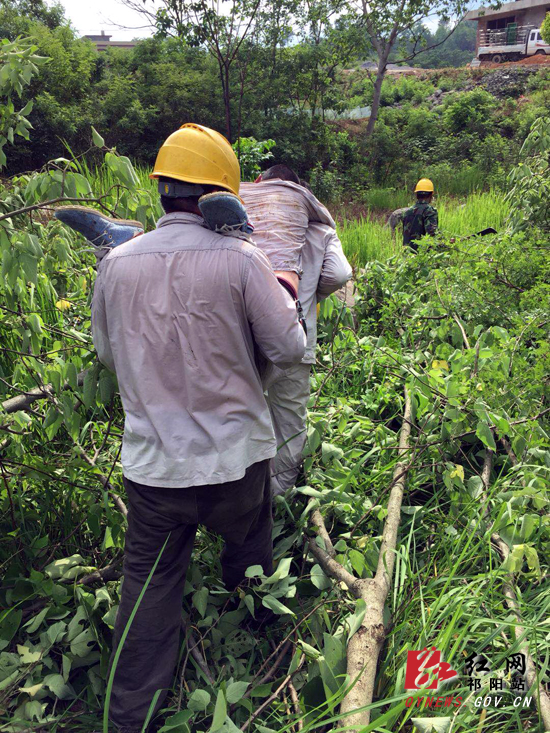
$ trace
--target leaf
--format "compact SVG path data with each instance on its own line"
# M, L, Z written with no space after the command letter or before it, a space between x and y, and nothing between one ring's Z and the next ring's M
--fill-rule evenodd
M27 694L31 697L34 697L39 691L43 689L43 683L38 683L34 685L27 687L23 687L17 688L20 689L18 690Z
M465 477L463 465L455 464L454 470L451 471L449 475L450 478L459 478L459 480L463 482Z
M95 641L95 636L93 631L90 627L81 632L71 643L70 648L72 654L79 657L86 657L91 652L92 648L90 645Z
M192 602L195 607L199 612L202 618L204 618L206 611L208 602L209 594L208 588L203 587L194 594L192 598Z
M44 686L48 688L56 697L62 700L71 699L75 697L74 692L70 686L66 684L62 675L58 674L52 674L46 676L43 681Z
M45 569L45 573L53 580L65 579L71 569L82 565L84 562L83 556L76 554L69 557L57 560L49 564Z
M420 733L446 733L449 731L452 719L451 717L443 717L439 718L412 718L411 720L414 726L414 729Z
M169 717L165 722L163 726L158 733L190 733L190 730L186 722L192 717L192 711L186 710Z
M22 611L13 609L14 610L9 611L4 615L0 624L0 639L9 643L15 635L19 627L22 617Z
M264 581L264 584L272 584L276 582L284 579L288 577L292 561L292 558L284 558L281 559L275 572L269 577Z
M46 632L46 636L48 640L52 646L60 641L66 633L67 625L64 621L59 621L49 626Z
M321 652L302 640L298 640L298 643L302 648L307 657L314 659L318 659L322 656Z
M33 333L39 335L43 333L42 324L42 319L36 314L31 314L28 318L28 323L29 327Z
M46 707L46 703L42 704L36 700L31 702L27 702L24 707L23 712L25 719L30 721L35 720L40 721L42 720L44 711Z
M271 595L266 595L262 600L262 604L266 607L270 609L275 613L279 615L289 614L295 616L294 612L292 611L286 606L277 599Z
M314 586L320 590L324 590L330 588L332 584L331 580L327 577L320 566L317 564L312 567L310 577L311 581Z
M225 720L224 725L222 729L225 733L240 733L240 728L238 728L228 715Z
M92 133L92 138L93 144L97 147L103 148L105 146L105 142L103 137L99 134L93 126L91 127Z
M243 599L246 606L253 618L255 618L255 611L254 600L252 596L250 595L245 595L244 599Z
M86 407L89 408L94 405L97 387L97 377L95 369L89 369L86 373L84 378L83 393L83 401Z
M344 620L348 627L348 641L354 635L361 625L363 621L366 611L366 602L362 599L357 599L356 605L354 614Z
M232 704L236 703L243 697L247 690L249 686L248 682L241 681L237 681L229 684L226 689L226 697L227 703Z
M322 445L322 460L324 464L326 464L338 459L342 458L344 454L343 450L339 447L331 443L323 442Z
M116 382L113 374L104 368L99 375L99 388L101 403L108 406L114 395L116 390Z
M35 632L40 626L42 622L45 618L49 610L49 606L48 606L42 610L42 611L29 621L22 627L27 629L27 633L31 634Z
M119 606L115 606L108 611L102 618L102 620L109 628L114 629L118 607Z
M537 551L535 548L529 545L525 545L524 548L525 557L529 568L534 571L539 579L542 577L539 559Z
M35 284L37 283L37 269L38 265L36 257L33 256L26 253L20 253L19 258L23 272L27 280Z
M205 690L201 689L196 689L190 696L188 700L188 708L195 712L201 712L205 711L210 703L211 699L210 693Z
M65 374L67 382L72 389L76 391L78 384L78 377L76 365L72 362L67 362L65 369Z
M496 445L492 431L487 423L480 421L477 426L476 433L477 437L489 448L494 451L496 451Z
M517 573L521 570L523 563L525 545L521 544L513 545L512 551L507 558L503 564L503 568L509 572L513 574Z
M349 551L349 557L351 564L357 574L361 579L365 566L365 558L361 553L353 549Z
M22 663L27 664L33 664L39 661L42 655L42 650L34 651L30 651L28 646L17 645L17 652L19 653Z
M248 567L245 573L245 577L250 578L258 577L263 575L263 567L260 565L254 565L249 567Z
M215 706L214 714L211 727L208 733L214 733L220 729L223 725L227 716L227 706L224 694L221 689L218 693Z

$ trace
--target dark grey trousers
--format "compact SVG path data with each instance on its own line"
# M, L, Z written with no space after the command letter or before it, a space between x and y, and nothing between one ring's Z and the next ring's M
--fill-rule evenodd
M163 690L156 707L159 708L172 681L179 650L183 590L198 525L202 524L221 535L226 542L221 558L223 579L228 589L233 589L243 580L246 567L257 564L262 565L266 574L272 574L272 521L269 460L250 465L242 479L228 483L187 488L159 488L146 486L124 479L129 504L128 527L126 535L124 570L121 601L116 620L113 644L114 654L134 605L168 535L169 539L129 631L116 670L110 705L110 718L121 731L140 731L156 690Z

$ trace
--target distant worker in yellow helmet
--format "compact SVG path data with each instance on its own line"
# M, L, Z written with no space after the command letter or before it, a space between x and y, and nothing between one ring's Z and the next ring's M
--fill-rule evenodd
M403 244L410 247L416 252L418 248L418 240L426 235L435 236L438 228L438 214L436 209L432 204L434 193L434 185L430 179L424 178L419 180L415 188L416 202L413 206L405 211L402 218L403 226Z
M171 684L178 655L185 578L198 525L203 524L226 540L220 563L226 588L232 590L244 579L247 566L261 565L266 575L272 574L272 531L270 462L278 449L254 354L258 351L283 370L302 361L307 341L298 319L294 299L278 282L265 254L244 236L208 229L201 214L201 200L220 191L239 194L240 165L229 143L219 134L201 125L187 124L171 135L159 151L152 177L158 180L164 214L154 231L130 239L115 247L101 260L95 285L92 308L92 333L100 361L117 374L125 417L121 462L129 507L122 592L112 644L116 651L137 600L154 567L154 572L131 625L115 670L109 716L121 733L141 732L152 701L158 710Z

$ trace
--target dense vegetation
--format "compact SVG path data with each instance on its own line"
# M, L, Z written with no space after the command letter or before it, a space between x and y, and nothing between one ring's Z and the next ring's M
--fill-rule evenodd
M354 69L367 52L358 42L345 52L327 40L321 50L306 43L281 47L270 62L256 45L247 58L246 80L241 103L235 94L235 110L242 136L276 140L274 155L311 179L317 192L325 199L358 199L371 187L408 186L421 175L433 176L440 192L466 193L490 181L501 182L503 172L513 163L532 122L549 107L549 72L536 69L434 72L420 76L386 77L382 89L380 116L372 137L365 137L365 122L323 120L323 109L344 110L371 104L374 87L369 70L342 71L342 62ZM203 48L187 46L175 39L153 38L142 42L133 50L113 50L99 55L89 42L77 39L70 27L49 17L49 24L0 9L0 27L8 38L31 34L39 55L50 58L25 91L22 101L35 100L29 119L37 133L28 144L20 142L9 158L9 172L32 170L65 153L67 144L76 155L88 147L90 125L108 131L108 144L145 165L152 164L159 142L183 121L193 120L224 130L224 107L218 91L218 69L214 59ZM460 43L460 30L450 37ZM444 45L429 53L443 53Z
M312 526L311 516L320 511L333 544L335 561L360 581L374 577L398 460L397 447L404 424L412 429L405 455L407 485L395 558L395 577L384 610L384 642L367 732L541 733L545 678L549 667L548 612L548 373L550 121L539 115L549 91L543 73L529 76L529 101L516 101L526 80L511 78L518 90L504 101L480 86L456 92L454 87L476 82L476 76L458 72L452 87L442 88L447 76L387 82L388 99L375 134L384 154L396 156L386 176L360 158L370 152L357 137L305 116L283 137L284 126L261 128L261 135L281 133L274 151L295 150L290 161L308 171L301 149L321 129L332 147L310 178L327 193L349 182L367 210L364 221L342 221L340 233L356 269L357 296L353 314L332 298L322 306L319 356L314 370L304 483L292 501L280 497L275 506L276 571L232 598L220 584L219 540L203 530L188 574L183 609L186 627L172 693L158 721L163 733L339 731L339 705L350 689L346 671L347 643L364 623L366 607L348 585L333 581L313 550L331 548ZM55 74L55 63L43 64L32 45L2 46L0 147L8 159L50 155L36 119L30 143L28 120L50 100L52 110L71 107L69 150L41 169L5 178L0 189L0 568L0 730L71 733L99 731L104 711L112 630L119 596L126 515L119 460L123 419L115 377L97 363L90 335L90 302L96 263L88 244L50 216L60 199L75 199L152 227L159 212L157 198L144 169L120 153L143 144L142 164L152 152L152 136L164 134L160 127L143 126L132 144L132 122L118 128L130 108L138 121L149 107L123 105L107 124L98 88L106 99L119 69L120 92L153 93L172 69L173 94L185 94L184 75L176 73L168 41L140 44L134 55L81 56L81 67L98 81L93 94L76 84L62 103L55 76L43 87L43 74ZM442 232L436 241L423 241L418 256L402 251L375 215L405 202L403 192L371 187L375 181L406 183L418 160L432 163L449 182L463 174L474 188L475 149L500 144L509 128L508 149L487 172L503 188L441 200ZM464 701L460 709L407 708L404 679L407 651L435 645L461 676L444 689ZM517 707L503 671L510 653L528 653L537 672L523 706ZM473 653L487 654L493 666L475 694L469 689L464 660ZM480 711L474 700L490 693L490 677L503 680L502 702ZM428 118L439 148L404 149L403 141L422 138ZM279 622L258 634L252 621L262 606L275 610ZM76 44L68 29L56 27L39 26L46 38ZM369 92L361 72L348 78L355 97ZM116 140L118 153L86 125L91 122ZM500 231L496 236L461 239L490 224ZM434 107L427 101L436 82L447 96ZM246 142L248 171L262 151ZM152 53L151 63L128 69L140 53ZM461 153L471 162L453 171ZM216 102L205 86L204 105ZM148 85L140 76L148 71L156 82ZM412 135L415 114L420 121L417 138ZM405 402L411 405L410 422L404 419ZM93 140L94 148L85 153L83 140ZM182 60L199 56L180 50ZM416 161L403 165L405 153Z
M537 632L548 604L547 585L541 584L548 556L546 479L549 441L539 418L547 412L548 347L545 343L549 284L544 231L516 228L489 240L471 240L369 263L359 278L354 320L332 301L324 306L323 343L313 379L307 465L308 484L299 490L300 501L276 503L276 575L242 594L240 606L228 610L229 596L219 584L219 540L203 532L188 578L184 607L193 634L184 644L165 730L236 730L291 672L298 708L278 696L258 718L258 732L291 730L301 709L306 713L304 730L331 729L344 688L345 641L361 621L362 606L329 580L303 548L309 515L316 506L324 513L339 561L362 579L373 575L392 471L406 384L414 402L413 447L398 557L398 571L388 610L393 617L378 679L371 731L402 730L415 712L404 707L403 674L406 650L434 643L459 669L472 650L489 653L496 667L527 642L514 636L515 617L503 606L503 569L488 538L498 531L512 550L510 564L521 590L521 610L531 653L544 674L549 652L546 636ZM3 259L1 389L5 414L2 421L2 556L0 688L5 719L54 730L94 730L101 713L124 534L119 456L122 416L113 376L96 364L89 331L89 300L94 277L93 258L85 244L40 209L0 220ZM3 192L1 206L6 213L66 194L99 200L105 209L142 219L150 227L155 209L149 191L141 188L129 161L107 151L104 158L108 174L89 181L68 161L59 161L44 172L15 178ZM508 696L505 707L489 712L483 731L540 731L536 707L514 709ZM249 631L247 622L261 603L276 610L282 621L259 638ZM453 731L472 731L480 712L469 703L454 718ZM534 155L547 140L548 128L541 128L524 166L548 164L548 153ZM189 650L198 642L207 672ZM462 677L456 694L468 697ZM116 183L107 190L98 189L102 180ZM488 455L490 473L481 478ZM279 666L263 679L276 658ZM515 185L526 185L518 172Z

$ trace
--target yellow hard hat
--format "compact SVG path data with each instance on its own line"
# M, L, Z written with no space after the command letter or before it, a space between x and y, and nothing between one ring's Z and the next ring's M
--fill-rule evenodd
M430 179L424 178L419 180L417 184L415 189L415 193L422 192L429 193L427 192L434 193L434 187L433 183Z
M216 131L198 124L186 123L168 137L159 150L150 178L157 179L163 177L174 179L188 183L218 186L238 195L240 183L240 164L228 140Z

